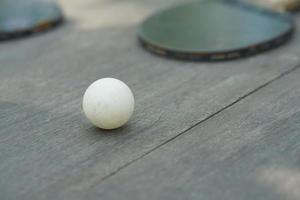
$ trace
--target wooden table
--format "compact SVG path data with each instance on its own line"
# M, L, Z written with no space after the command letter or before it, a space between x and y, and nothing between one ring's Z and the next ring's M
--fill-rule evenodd
M185 0L62 0L61 3L66 13L67 21L62 28L30 38L0 44L0 200L116 200L155 200L167 199L174 200L191 199L200 200L298 200L300 196L300 43L299 31L288 44L278 49L255 57L223 63L199 63L174 61L154 56L143 50L136 41L136 30L139 23L152 12ZM135 114L129 124L122 128L114 131L104 131L94 128L86 119L81 110L81 104L83 93L90 83L102 77L114 77L122 80L130 86L134 92L136 100Z

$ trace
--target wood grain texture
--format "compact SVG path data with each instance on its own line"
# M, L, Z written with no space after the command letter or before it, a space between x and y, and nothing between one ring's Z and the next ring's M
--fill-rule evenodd
M82 196L86 199L122 199L134 200L153 199L164 199L227 200L235 200L239 199L248 200L295 200L300 199L299 185L300 181L300 96L300 70L297 71L274 82L203 123L175 140L146 156L114 176L102 183L93 185L87 193Z
M19 199L26 200L62 198L69 199L77 197L77 190L84 195L91 186L103 181L124 167L171 140L192 127L239 100L267 83L296 68L300 62L299 34L287 45L279 49L262 55L239 61L213 64L180 62L164 59L150 55L139 47L135 36L137 26L146 16L160 8L180 1L178 0L160 1L122 0L98 0L80 1L63 0L62 4L65 8L68 20L64 27L49 33L26 39L0 44L0 194L1 200ZM121 79L131 87L136 97L136 111L133 118L127 126L112 132L105 132L95 128L86 120L81 111L81 102L83 93L90 83L102 77L113 77Z

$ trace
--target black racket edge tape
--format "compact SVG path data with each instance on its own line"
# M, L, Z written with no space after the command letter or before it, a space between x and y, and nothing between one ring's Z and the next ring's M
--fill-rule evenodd
M295 30L294 28L277 38L255 45L231 51L226 51L212 52L208 53L202 52L197 53L195 52L183 52L165 49L151 44L147 42L140 37L138 39L142 47L146 49L150 52L156 55L169 58L181 60L196 61L218 62L219 61L228 61L251 56L276 48L280 46L290 40Z
M57 18L56 19L47 21L37 25L37 26L22 30L20 30L13 32L1 32L0 30L0 42L5 41L14 40L12 39L17 39L30 36L36 34L37 34L48 31L54 28L59 26L65 21L63 16L61 16Z
M220 2L231 4L235 6L238 6L244 9L250 10L251 9L257 12L260 12L266 15L284 20L291 23L291 29L280 35L269 40L256 44L242 48L233 50L229 50L212 52L183 52L169 49L157 46L150 43L138 35L138 40L141 46L153 54L168 58L180 60L193 61L213 62L228 61L243 58L251 56L274 49L284 44L289 41L292 37L296 29L295 22L290 14L286 14L278 13L274 11L263 8L257 7L253 5L235 0L228 0L226 1L222 1Z

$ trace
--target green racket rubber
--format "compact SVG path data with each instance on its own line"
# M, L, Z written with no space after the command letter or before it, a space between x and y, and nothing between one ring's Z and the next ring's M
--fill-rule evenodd
M59 25L63 22L63 16L62 11L59 6L55 3L51 1L39 0L2 0L0 3L0 41L13 39L26 36L33 34L42 32L50 29L55 27Z
M165 57L185 60L206 61L219 61L235 59L254 55L277 47L283 44L291 38L295 28L294 23L290 15L252 6L244 3L239 3L235 1L199 0L198 1L182 4L166 10L161 11L151 16L142 23L138 31L138 39L144 48L153 53Z

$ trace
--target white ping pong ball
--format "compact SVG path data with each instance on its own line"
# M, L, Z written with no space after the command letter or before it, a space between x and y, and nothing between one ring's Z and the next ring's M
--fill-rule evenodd
M83 98L83 110L86 116L92 124L100 128L109 130L118 128L122 126L128 122L133 113L134 109L134 97L132 92L128 86L120 80L112 78L104 78L96 81L89 86L86 91Z

